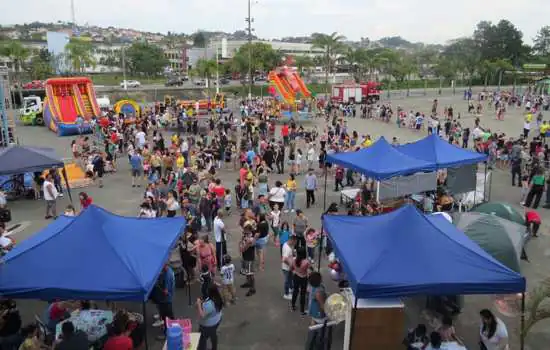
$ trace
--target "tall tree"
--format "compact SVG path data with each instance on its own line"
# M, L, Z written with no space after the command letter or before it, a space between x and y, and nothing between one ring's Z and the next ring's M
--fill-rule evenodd
M301 74L306 70L314 66L314 62L312 58L310 56L304 55L299 55L301 56L296 56L294 59L296 67L299 73Z
M534 44L533 47L533 51L538 55L545 57L550 55L550 26L543 26L538 32L536 36L533 40Z
M209 60L199 59L196 64L196 68L198 75L207 79L210 81L215 74L218 67L216 61L217 60Z
M69 42L65 47L65 53L67 62L71 67L73 71L79 73L83 72L85 68L90 67L95 67L96 62L92 54L93 52L93 48L91 42L89 41L80 40L79 38L72 38Z
M135 74L142 74L150 77L155 76L163 72L164 68L168 65L168 60L165 58L163 50L159 47L145 42L134 42L126 51L126 59L130 71Z
M205 33L201 31L198 31L192 35L193 42L193 46L195 47L202 48L206 48L208 41L208 39Z
M523 42L523 35L509 20L501 20L495 25L487 21L483 21L478 24L474 33L473 38L477 44L483 60L487 60L492 61L500 59L507 59L515 65L519 65L528 54L530 50Z
M333 67L338 54L343 53L345 46L342 42L342 40L345 40L345 36L339 35L336 31L331 34L314 33L312 36L312 43L314 48L319 48L324 50L324 55L325 83L325 91L328 97L328 77Z
M264 43L255 43L249 44L247 43L239 48L232 60L233 62L233 68L244 76L248 73L249 64L252 72L259 71L265 72L273 69L281 64L283 55L280 51L273 49L271 45Z
M52 56L47 49L42 49L37 52L35 52L26 68L26 70L32 80L43 80L49 78L53 73L53 65Z
M29 58L31 53L30 50L22 45L20 41L12 40L7 42L0 45L0 56L4 56L10 58L14 65L15 75L15 79L17 82L18 91L20 99L20 101L23 101L22 90L21 74L24 68L25 62Z

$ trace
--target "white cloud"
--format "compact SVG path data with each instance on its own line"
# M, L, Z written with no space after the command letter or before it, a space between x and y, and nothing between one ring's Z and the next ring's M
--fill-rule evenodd
M451 1L423 0L262 0L253 0L252 14L257 35L266 38L305 35L315 32L338 32L353 40L362 37L375 39L385 36L399 35L411 41L418 41L443 43L450 39L471 34L477 22L484 20L497 21L502 18L508 19L522 30L526 39L529 43L539 28L547 23L544 13L547 0L527 0L518 3L507 0L455 0ZM168 31L189 33L199 29L233 31L244 28L247 14L247 0L75 0L77 22L108 26L129 27L144 30L164 32ZM10 24L37 21L67 21L71 19L70 0L6 0L0 12L0 24Z

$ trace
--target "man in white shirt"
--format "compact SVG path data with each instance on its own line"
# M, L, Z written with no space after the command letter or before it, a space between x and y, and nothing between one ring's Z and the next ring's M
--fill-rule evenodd
M185 139L183 139L181 144L180 146L180 150L184 158L185 163L185 167L188 167L188 164L189 144L187 140Z
M139 149L143 149L145 145L146 141L146 136L144 131L140 130L135 134L135 140L136 144Z
M291 289L294 287L292 282L293 278L291 268L294 257L294 249L296 242L296 235L291 235L288 241L284 243L281 250L282 252L282 270L284 277L284 293L283 298L287 300L292 300Z
M44 198L46 202L46 214L45 219L49 219L53 217L54 219L57 218L56 205L56 200L58 196L58 192L53 182L53 179L51 173L48 173L42 187Z
M219 209L213 223L214 234L216 243L216 254L218 269L220 269L222 264L222 259L225 254L227 254L226 240L225 233L225 225L223 221L223 211Z

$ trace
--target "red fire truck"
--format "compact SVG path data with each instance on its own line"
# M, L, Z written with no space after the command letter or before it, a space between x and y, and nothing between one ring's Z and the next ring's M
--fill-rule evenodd
M342 84L333 85L331 98L333 102L340 103L347 103L351 102L356 103L374 103L380 100L381 91L379 88L381 83L369 81L364 83L346 82Z

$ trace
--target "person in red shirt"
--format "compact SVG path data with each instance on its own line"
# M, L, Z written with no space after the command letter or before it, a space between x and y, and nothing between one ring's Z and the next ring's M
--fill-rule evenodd
M81 210L83 210L90 206L91 205L93 201L91 197L85 192L80 192L79 195Z
M541 224L541 220L540 216L537 211L533 210L526 210L525 215L525 220L527 228L532 236L533 237L538 237L538 235L537 234Z
M284 145L287 146L289 143L289 127L287 123L284 123L282 127L281 134L283 138Z
M111 325L109 329L109 337L105 343L103 347L104 350L131 350L135 347L132 339L130 336L133 328L128 316L126 313L119 311L115 316ZM139 345L141 344L136 344L136 349Z
M215 185L212 190L212 192L214 192L218 201L219 201L224 198L225 192L225 188L222 186L220 178L215 180Z

